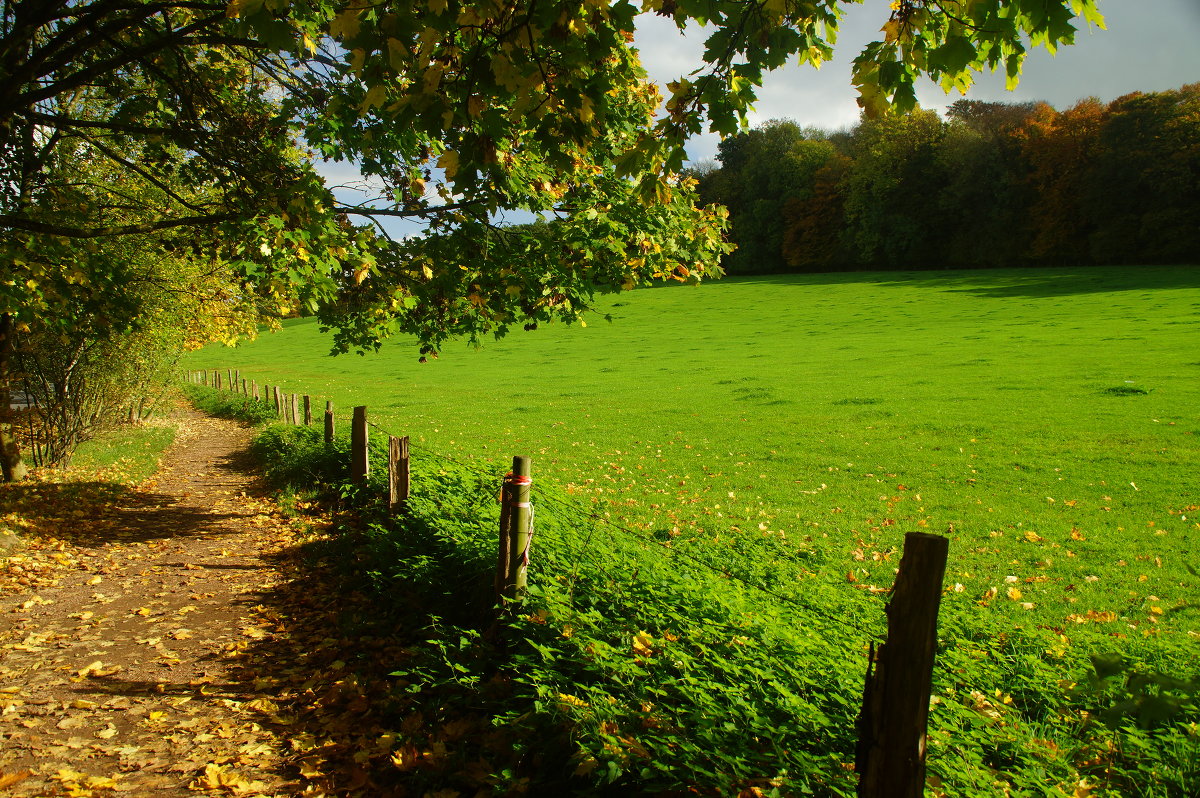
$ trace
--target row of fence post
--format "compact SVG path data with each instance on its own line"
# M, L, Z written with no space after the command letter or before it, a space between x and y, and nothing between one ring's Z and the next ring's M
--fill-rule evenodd
M519 600L526 587L533 528L533 508L531 500L530 458L517 456L513 460L513 470L505 479L501 492L502 500L495 591L500 602ZM409 438L389 435L387 453L387 493L385 500L388 513L394 517L404 512L410 497L410 472ZM350 431L351 479L358 484L365 484L370 471L369 444L369 425L366 406L355 406L352 411ZM276 386L264 386L264 392L270 396L277 416L291 424L308 426L312 424L310 395L288 394ZM189 381L221 390L228 390L261 401L257 382L243 380L237 370L228 370L224 375L219 370L191 372ZM333 402L326 401L324 420L324 442L332 445L335 432Z
M859 798L920 798L924 794L927 723L937 640L937 619L948 552L948 539L938 535L908 532L887 612L888 626L885 642L871 646L858 731L856 762ZM498 553L494 589L500 605L521 599L525 591L534 527L530 457L516 456L502 486ZM391 516L406 512L410 491L409 438L389 436L387 462L388 471L386 505ZM353 407L351 426L351 478L357 483L366 484L370 469L367 406ZM257 383L243 380L237 370L215 371L191 372L190 381L260 399ZM302 394L302 414L296 394L284 394L277 384L270 392L277 416L293 424L312 425L311 398ZM325 402L324 441L332 444L335 426L332 401Z

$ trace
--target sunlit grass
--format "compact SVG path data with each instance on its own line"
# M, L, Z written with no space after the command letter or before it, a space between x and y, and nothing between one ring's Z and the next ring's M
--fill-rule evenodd
M244 348L209 348L190 357L193 367L239 367L245 376L335 401L344 425L351 405L366 404L375 423L448 455L502 462L516 453L533 455L535 474L611 500L627 522L703 536L762 529L808 538L827 555L827 575L855 587L890 583L905 531L948 532L952 545L947 580L954 600L1062 630L1097 625L1119 636L1198 629L1194 612L1169 610L1194 599L1198 580L1188 569L1200 531L1200 269L1114 269L861 274L732 279L700 286L643 290L603 302L614 323L596 317L585 327L547 326L475 349L455 346L423 366L411 341L392 342L376 355L328 358L329 341L311 320L298 320Z

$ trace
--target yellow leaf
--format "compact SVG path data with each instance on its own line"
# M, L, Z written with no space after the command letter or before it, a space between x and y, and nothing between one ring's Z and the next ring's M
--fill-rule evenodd
M361 27L360 13L359 9L348 8L337 15L330 24L329 29L330 36L340 39L351 38L357 35Z
M1007 594L1008 598L1014 601L1017 601L1021 599L1023 594L1017 587L1012 587L1008 589Z
M381 84L377 84L370 87L359 108L361 113L365 113L373 107L377 107L381 105L386 97L386 88Z
M422 80L424 93L431 94L436 92L441 81L444 70L444 66L440 63L435 62L424 72Z
M459 156L455 151L447 149L443 152L439 158L436 165L444 171L448 179L453 179L459 168Z
M1034 531L1030 530L1026 531L1024 536L1028 541L1033 542L1042 542L1044 539Z
M307 33L304 33L302 38L303 44L310 52L310 54L315 54L317 49L316 43L311 39Z
M642 630L633 636L632 643L633 654L639 657L647 657L653 654L651 646L653 640L652 636Z

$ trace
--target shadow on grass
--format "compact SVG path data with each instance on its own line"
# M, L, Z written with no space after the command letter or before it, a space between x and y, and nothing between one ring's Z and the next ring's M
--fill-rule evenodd
M1122 291L1200 288L1200 265L1168 267L1134 267L1123 269L1104 267L946 270L872 271L811 274L782 274L751 276L731 276L724 281L740 283L800 286L824 286L858 284L874 284L884 287L921 287L988 298L1048 298Z

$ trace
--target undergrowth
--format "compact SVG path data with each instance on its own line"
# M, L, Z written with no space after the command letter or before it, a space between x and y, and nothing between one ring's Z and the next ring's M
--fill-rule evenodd
M211 387L185 383L182 387L185 397L197 408L213 416L237 420L259 425L268 424L278 421L278 414L270 401L227 391L221 391Z
M344 562L345 578L379 594L378 613L408 631L407 655L393 674L404 705L423 708L424 726L396 721L398 740L411 751L436 750L428 765L405 771L413 794L463 786L464 773L496 794L537 791L579 795L853 795L855 731L868 645L884 632L881 597L828 577L819 540L787 538L768 529L700 538L648 525L626 526L600 502L543 482L534 482L535 532L528 596L497 612L492 589L502 469L463 464L414 446L411 497L403 515L389 519L383 510L384 476L377 468L363 486L350 482L347 439L327 445L315 428L274 426L259 434L254 447L275 484L324 496L342 508L340 533L322 545ZM929 738L929 794L948 796L1191 796L1200 771L1196 675L1194 654L1184 646L1130 637L1113 658L1114 641L1102 632L1062 634L997 606L984 613L975 597L949 589L944 596ZM435 736L426 728L452 729L465 718L485 720L493 734ZM384 462L382 442L373 441L372 463Z

